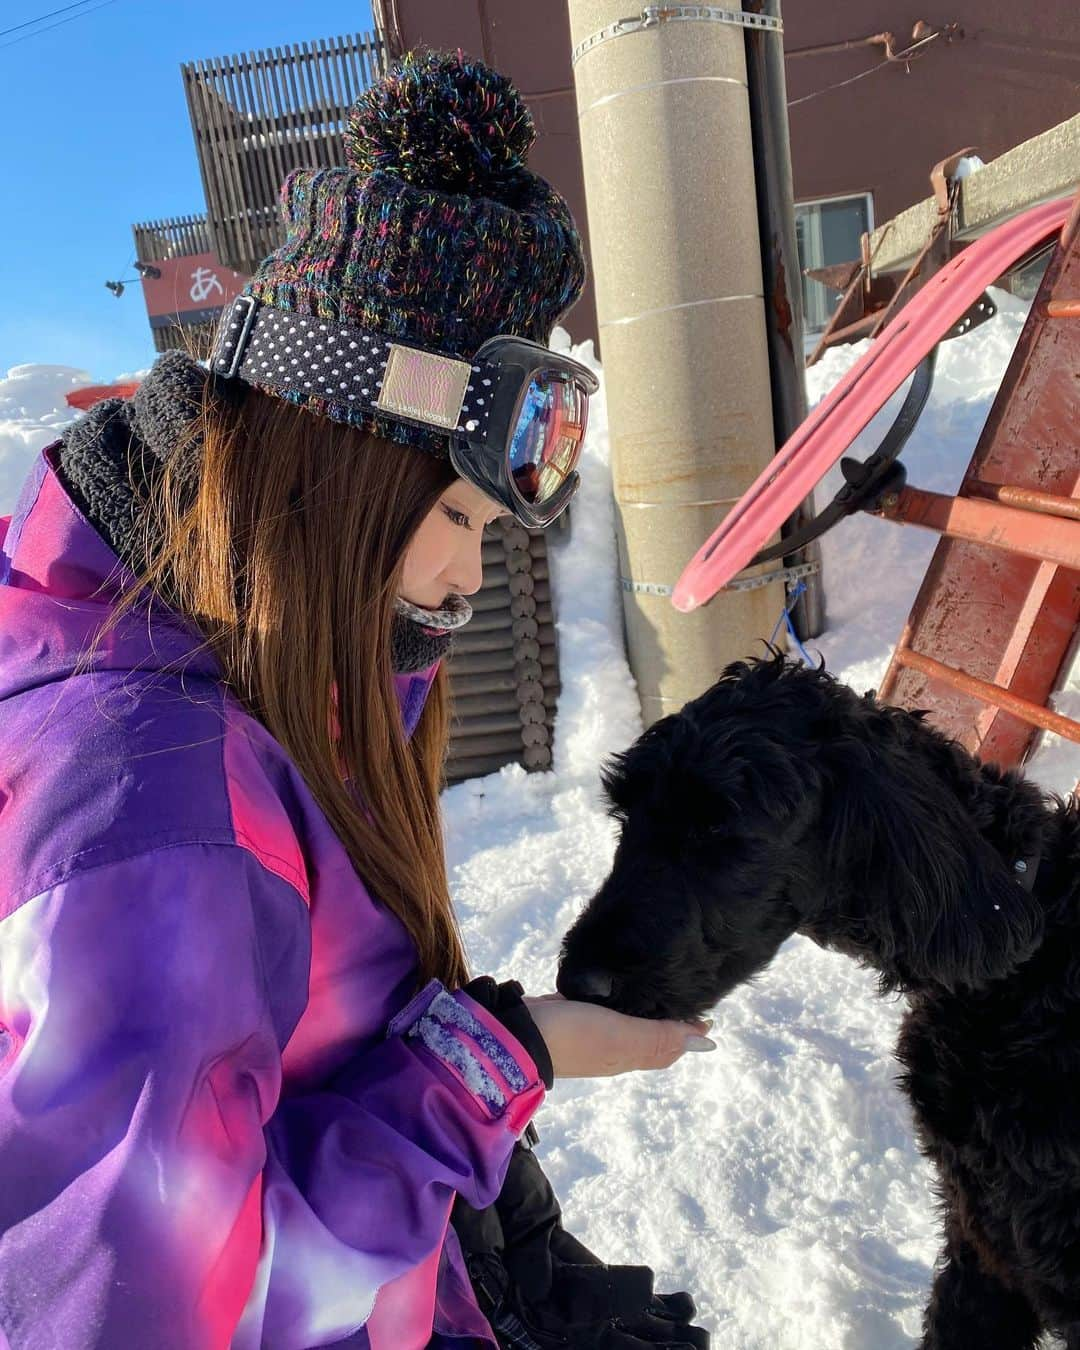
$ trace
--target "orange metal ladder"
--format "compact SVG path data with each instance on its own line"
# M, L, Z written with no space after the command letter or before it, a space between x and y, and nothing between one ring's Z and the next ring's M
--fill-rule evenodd
M882 500L879 514L900 523L930 528L942 535L878 693L882 700L907 707L928 709L934 724L983 758L1009 766L1023 761L1041 728L1080 743L1080 723L1048 709L1048 700L1068 672L1080 629L1080 199L1079 195L1046 272L956 498L906 487Z

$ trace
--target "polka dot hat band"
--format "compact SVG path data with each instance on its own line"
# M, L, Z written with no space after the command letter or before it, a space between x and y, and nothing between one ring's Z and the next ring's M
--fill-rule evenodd
M357 421L375 412L453 431L474 430L491 412L488 395L499 370L485 362L474 364L397 343L375 331L267 308L243 293L231 302L221 320L210 360L211 370L222 379L236 377L287 397L295 390L305 397L350 405Z

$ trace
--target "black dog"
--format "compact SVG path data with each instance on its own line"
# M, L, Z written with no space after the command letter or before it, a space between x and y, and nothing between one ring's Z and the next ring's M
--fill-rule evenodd
M1043 1328L1063 1335L1070 1350L1080 1346L1080 813L1012 773L979 762L916 715L860 697L825 673L775 659L731 665L707 693L652 727L605 773L605 786L622 831L611 874L564 939L557 987L562 993L646 1016L696 1016L767 965L787 937L798 931L877 970L882 990L906 992L909 1003L897 1052L923 1150L937 1166L946 1240L925 1320L924 1350L1032 1350Z

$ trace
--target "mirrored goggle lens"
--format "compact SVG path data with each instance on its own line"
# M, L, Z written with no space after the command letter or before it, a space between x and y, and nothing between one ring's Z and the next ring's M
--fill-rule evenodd
M579 459L587 421L588 396L574 381L539 374L531 378L510 444L509 467L518 492L529 504L541 504L551 499L574 470Z

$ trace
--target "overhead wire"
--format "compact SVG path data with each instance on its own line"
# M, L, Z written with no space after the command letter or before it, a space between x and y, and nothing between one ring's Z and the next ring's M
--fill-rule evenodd
M0 31L0 37L4 36L39 23L58 14L64 13L72 9L79 8L89 3L91 0L78 0L74 3L60 8Z
M115 0L102 0L102 2L88 9L84 8L77 13L41 28L36 28L32 31L24 33L8 42L0 43L0 50L4 49L57 28L101 9L115 2ZM26 23L4 31L13 32L20 28L28 26ZM32 23L39 23L41 19L28 21ZM61 9L52 13L62 13ZM40 18L51 17L45 15Z
M868 77L907 59L919 50L943 35L945 30L939 29L920 39L907 48L884 60L880 64L846 79L827 86L804 96L788 101L787 107L790 108L814 99L834 90Z

